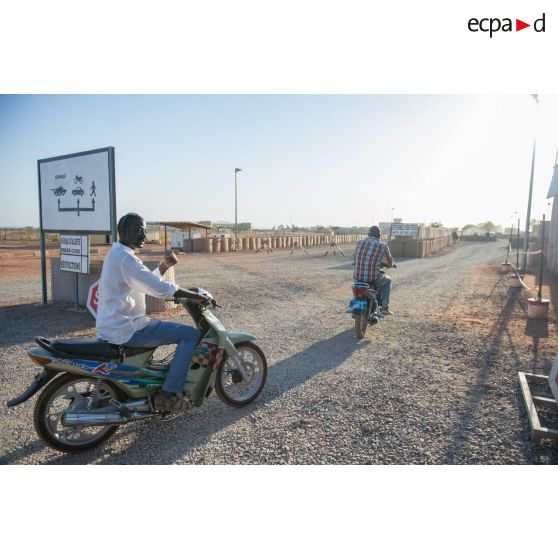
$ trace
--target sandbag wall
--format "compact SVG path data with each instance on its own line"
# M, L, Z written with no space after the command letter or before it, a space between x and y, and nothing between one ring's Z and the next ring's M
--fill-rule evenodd
M417 236L416 238L408 237L396 237L389 242L390 250L394 257L403 257L420 258L429 256L445 248L455 244L452 234L452 229L448 229L432 227L419 227Z
M366 237L363 235L309 235L291 236L267 235L257 236L253 235L247 236L238 236L238 250L254 251L268 249L274 250L281 249L291 249L295 247L301 246L305 248L318 247L328 247L334 242L339 245L346 244L356 244L357 241ZM214 253L235 251L234 238L221 237L192 239L192 252Z

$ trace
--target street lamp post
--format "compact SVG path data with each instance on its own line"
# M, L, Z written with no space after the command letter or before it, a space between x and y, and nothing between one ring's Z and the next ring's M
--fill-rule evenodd
M534 176L535 155L536 149L536 131L533 141L532 162L531 167L530 182L528 202L525 231L523 249L524 255L523 253L522 268L524 272L526 269L527 256L529 241L529 236L530 218L532 195ZM533 95L534 100L537 104L537 110L539 105L538 100L538 95Z
M239 168L235 168L234 170L235 174L235 250L238 250L238 233L237 214L237 173L243 170Z

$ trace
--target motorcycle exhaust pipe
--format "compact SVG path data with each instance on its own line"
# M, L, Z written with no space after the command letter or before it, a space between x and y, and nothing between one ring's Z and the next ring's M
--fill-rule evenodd
M154 413L138 412L132 412L126 415L116 411L117 412L93 413L82 412L76 413L63 413L61 420L62 425L67 427L90 426L99 426L123 424L131 421L144 419L154 416Z

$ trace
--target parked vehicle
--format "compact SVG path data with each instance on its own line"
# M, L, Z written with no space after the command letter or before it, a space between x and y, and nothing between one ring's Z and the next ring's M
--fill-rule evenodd
M347 313L351 314L355 321L355 333L358 338L363 338L368 325L376 325L384 316L380 309L381 303L378 291L367 283L364 282L354 281L352 285L353 296L348 305ZM379 268L387 268L387 264L383 263ZM397 267L394 263L393 268Z
M84 194L84 190L80 185L72 190L72 193L74 196L77 195L83 196Z
M54 189L51 189L57 197L63 196L67 191L62 185L61 185Z
M98 446L112 436L120 425L133 421L154 418L170 420L180 415L156 412L151 403L152 396L161 388L170 365L173 354L161 360L153 360L154 348L133 348L115 345L93 338L76 338L51 341L39 336L36 341L39 346L28 350L29 357L43 369L23 394L7 402L8 407L19 405L41 390L34 409L34 422L37 433L49 446L64 452L78 452ZM188 299L178 299L180 303L192 317L201 337L192 359L185 388L186 395L191 407L199 406L215 391L222 401L231 406L242 407L255 400L263 388L267 375L267 364L265 356L259 347L253 343L254 337L248 333L228 331L212 312L208 304ZM192 289L213 299L211 294L201 288Z

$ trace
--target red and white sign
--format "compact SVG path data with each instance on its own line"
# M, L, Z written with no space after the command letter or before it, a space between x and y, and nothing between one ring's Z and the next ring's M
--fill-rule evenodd
M558 354L557 354L554 361L549 377L549 384L555 399L558 403Z
M97 315L99 300L99 285L100 281L98 280L92 284L89 290L87 298L87 302L86 306L96 320Z

